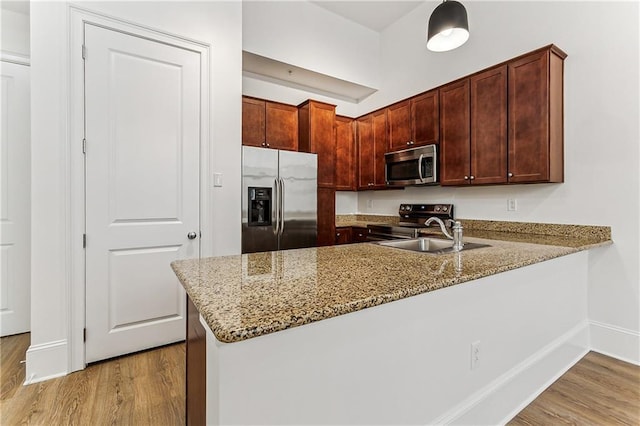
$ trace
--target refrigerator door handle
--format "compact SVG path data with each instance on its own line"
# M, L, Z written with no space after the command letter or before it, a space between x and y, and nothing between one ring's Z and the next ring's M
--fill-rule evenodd
M285 209L285 195L284 197L285 187L284 189L285 184L284 179L280 178L280 212L280 235L282 235L284 231L285 223L285 219L284 215Z
M280 232L280 221L279 217L280 213L279 208L279 182L277 178L274 181L274 193L272 201L273 205L274 213L273 227L274 225L274 234L278 235Z

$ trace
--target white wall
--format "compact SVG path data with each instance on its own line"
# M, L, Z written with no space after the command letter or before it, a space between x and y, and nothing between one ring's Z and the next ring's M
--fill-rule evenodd
M615 335L621 333L637 346L640 327L640 301L639 238L640 234L639 129L639 6L637 2L471 2L464 2L468 12L471 37L465 45L451 52L435 53L426 50L424 37L426 19L438 3L428 2L382 32L381 90L358 105L361 114L551 43L556 44L568 54L565 65L565 184L503 186L470 188L420 187L403 190L358 193L358 211L362 213L396 214L399 202L451 202L456 205L457 216L463 218L602 225L611 225L615 244L609 248L592 252L589 275L589 319L613 327L614 333L596 343L602 352L614 346ZM611 349L610 353L640 362L639 351L626 344L626 349ZM508 198L517 198L517 212L506 212Z
M70 342L70 306L78 302L69 299L71 272L69 208L71 204L68 191L71 186L69 130L67 120L69 89L69 7L65 2L33 2L31 6L32 90L32 318L31 349L40 350L51 360L48 366L27 360L28 375L53 375L80 368L70 364L71 349L65 352L67 346L77 345L77 341ZM240 189L242 53L242 4L238 2L87 2L75 4L87 9L162 31L210 44L210 131L211 169L205 173L209 181L202 182L210 189L208 206L210 229L203 229L203 255L240 253ZM223 188L211 188L212 172L224 173Z
M7 53L17 54L23 56L29 56L30 52L29 25L29 15L6 9L3 6L0 10L0 21L1 25L0 34L0 50Z
M378 87L380 70L379 55L379 34L374 31L339 16L310 2L302 1L243 1L243 49L256 54L351 82L371 87Z
M328 11L314 4L303 1L283 2L273 1L243 2L243 50L340 79L371 87L378 87L380 70L380 34ZM354 117L358 115L358 107L356 103L341 100L247 76L243 76L243 94L295 105L299 104L308 99L312 99L336 105L336 114Z

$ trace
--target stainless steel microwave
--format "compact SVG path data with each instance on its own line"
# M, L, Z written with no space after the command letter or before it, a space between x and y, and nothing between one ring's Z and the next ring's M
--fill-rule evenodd
M434 184L438 183L437 156L437 145L427 145L425 146L387 153L385 155L385 178L387 186L400 186L419 185Z

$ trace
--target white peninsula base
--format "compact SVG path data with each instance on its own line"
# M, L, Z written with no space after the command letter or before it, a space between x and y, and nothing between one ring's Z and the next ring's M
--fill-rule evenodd
M230 344L219 343L206 325L206 422L211 425L244 424L500 424L509 420L588 351L589 343L587 320L587 274L588 252L584 251L525 267L302 326ZM478 341L477 362L472 370L472 345Z

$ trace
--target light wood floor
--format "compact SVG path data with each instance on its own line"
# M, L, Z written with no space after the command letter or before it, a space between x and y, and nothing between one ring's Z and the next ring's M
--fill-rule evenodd
M591 351L555 382L511 421L508 425L627 425L636 426L640 425L640 367L611 358Z
M24 359L29 343L29 334L0 338L0 378L1 384L0 407L0 425L7 426L27 424L32 425L155 425L184 425L185 387L185 349L182 343L121 357L91 365L84 370L59 378L22 387L25 375L24 366L19 361Z
M185 354L183 344L176 344L91 365L84 370L64 377L23 387L24 365L20 363L29 344L29 334L0 338L0 425L5 426L22 424L39 425L184 425ZM596 353L590 352L508 424L512 425L640 425L640 368Z

